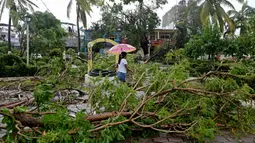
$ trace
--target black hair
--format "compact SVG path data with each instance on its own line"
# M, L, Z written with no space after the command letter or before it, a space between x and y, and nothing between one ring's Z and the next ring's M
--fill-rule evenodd
M118 64L120 64L122 58L125 58L127 54L126 52L121 52L121 54L119 56Z

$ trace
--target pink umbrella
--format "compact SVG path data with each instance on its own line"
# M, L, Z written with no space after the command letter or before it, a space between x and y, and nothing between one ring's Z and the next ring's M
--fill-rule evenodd
M119 44L114 46L107 52L111 54L116 54L117 55L121 53L121 52L125 52L129 53L127 52L132 52L136 50L136 48L130 45L126 44Z

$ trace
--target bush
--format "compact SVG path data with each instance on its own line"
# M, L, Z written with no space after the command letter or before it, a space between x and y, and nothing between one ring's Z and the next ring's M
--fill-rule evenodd
M8 52L8 47L6 46L0 46L0 55L7 54Z
M4 56L0 57L0 61L4 63L5 65L9 66L13 66L15 64L24 63L21 58L12 54L7 54L9 55L2 55Z
M9 54L11 55L4 55L0 57L0 77L9 77L26 76L33 76L35 75L37 71L37 67L31 66L28 67L22 60L20 57L13 55Z

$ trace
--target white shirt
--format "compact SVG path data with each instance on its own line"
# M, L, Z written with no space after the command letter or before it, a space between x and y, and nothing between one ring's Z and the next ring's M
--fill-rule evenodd
M125 59L121 59L121 61L119 65L118 66L118 72L127 73L127 69L126 69L125 65L127 65L127 60Z

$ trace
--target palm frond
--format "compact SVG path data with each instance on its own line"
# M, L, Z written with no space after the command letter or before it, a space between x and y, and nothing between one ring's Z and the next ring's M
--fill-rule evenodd
M82 10L83 11L89 15L90 16L91 11L92 13L91 3L90 5L89 1L79 0L77 0L77 4L79 5Z
M80 9L79 14L80 12L80 20L82 21L84 29L85 28L87 28L87 21L86 12Z
M27 12L27 8L25 8L25 7L20 0L19 2L18 0L18 4L21 10L26 10ZM17 11L16 10L16 12L17 12Z
M209 10L210 8L210 2L209 1L205 1L202 5L201 3L202 8L201 15L200 13L201 23L205 26L207 24L207 20L209 16L210 12Z
M70 18L71 9L72 9L73 0L70 0L68 5L67 8L67 17Z
M217 12L216 10L217 18L220 28L221 32L224 32L224 25L225 23L221 16L221 14L218 10Z
M235 10L230 10L226 13L230 16L233 16L240 15L239 12L238 12Z
M2 17L2 15L3 14L6 4L6 0L2 0L0 2L1 6L0 17L0 21Z
M17 5L20 5L27 6L28 2L25 0L18 0L16 1Z
M216 7L219 12L221 17L223 17L224 21L228 23L229 29L231 33L234 33L236 28L234 23L232 19L230 18L229 17L225 11L220 5L216 5Z
M35 12L33 11L35 11L33 6L29 4L28 6L27 6L29 10L33 13Z
M227 0L221 0L220 3L221 4L234 10L235 10L235 8L232 3Z
M25 0L28 2L28 5L32 5L30 7L34 6L32 7L35 7L39 8L37 5L30 0Z
M245 11L245 9L246 9L248 5L247 1L245 2L244 2L242 6L241 11Z
M13 25L15 28L18 24L19 18L19 16L15 10L11 10L10 13L11 18L12 18Z

